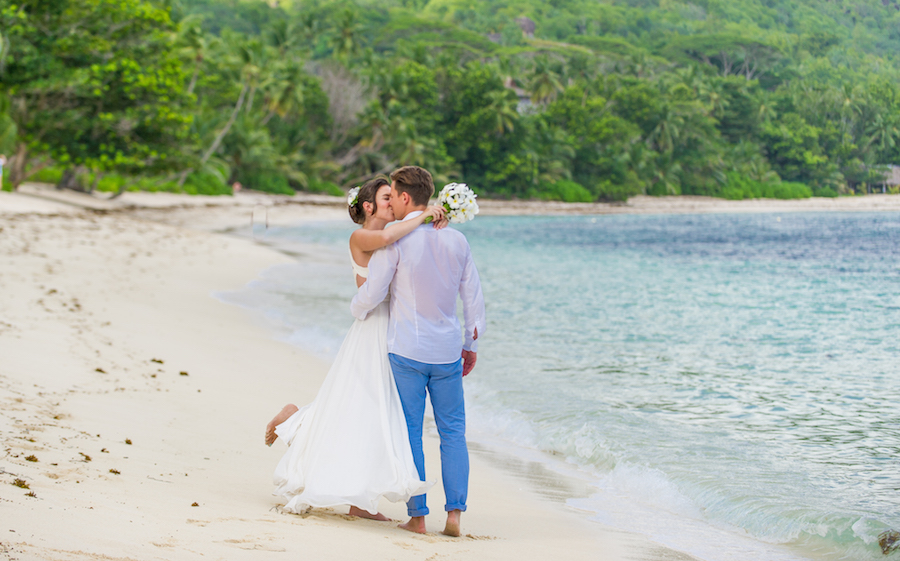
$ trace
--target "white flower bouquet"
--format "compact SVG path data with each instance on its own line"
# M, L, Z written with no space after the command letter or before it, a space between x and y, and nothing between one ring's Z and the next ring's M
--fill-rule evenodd
M443 206L447 213L448 220L452 223L463 223L474 219L475 215L480 211L476 199L477 195L465 183L451 183L446 185L440 192L438 198L438 203Z

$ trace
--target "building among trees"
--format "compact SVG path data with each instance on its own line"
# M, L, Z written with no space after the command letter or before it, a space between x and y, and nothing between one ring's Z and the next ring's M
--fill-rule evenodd
M891 189L900 186L900 165L890 165L885 173L884 179L881 185L882 187L882 192L887 192Z

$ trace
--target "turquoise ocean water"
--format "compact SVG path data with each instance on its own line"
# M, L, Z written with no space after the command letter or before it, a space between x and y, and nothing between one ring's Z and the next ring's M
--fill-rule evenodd
M568 501L601 523L649 535L657 541L707 560L882 559L876 536L887 528L900 528L900 214L797 214L543 217L483 217L459 227L470 241L486 295L489 329L481 343L478 366L466 383L471 438L541 458L596 486L596 493ZM256 237L298 255L298 263L272 268L243 290L220 295L226 301L261 311L284 339L325 357L333 356L352 320L348 305L355 291L346 246L352 227L348 221L257 231Z

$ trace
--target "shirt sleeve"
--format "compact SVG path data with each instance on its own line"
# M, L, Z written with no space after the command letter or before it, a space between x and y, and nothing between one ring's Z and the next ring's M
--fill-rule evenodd
M399 251L395 243L374 252L368 264L368 274L367 281L359 288L350 305L351 314L358 319L364 320L371 311L386 298L391 283L394 277L399 261Z
M477 342L474 338L475 329L477 329L479 339L484 333L486 328L485 305L479 276L474 263L469 246L466 243L466 258L459 291L463 306L465 329L465 341L462 349L469 351L477 352Z

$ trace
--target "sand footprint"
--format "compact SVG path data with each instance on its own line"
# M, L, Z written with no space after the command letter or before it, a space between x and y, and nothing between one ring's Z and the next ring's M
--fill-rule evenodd
M274 552L287 552L285 548L271 544L261 543L257 542L254 538L250 537L243 539L226 539L220 542L244 550L254 550Z

